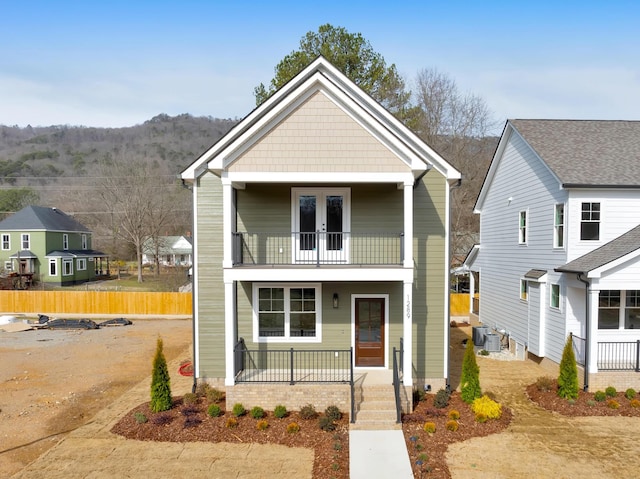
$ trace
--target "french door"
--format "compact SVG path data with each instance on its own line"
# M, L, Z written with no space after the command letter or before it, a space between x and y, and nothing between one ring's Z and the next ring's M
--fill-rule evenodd
M324 189L295 188L293 192L293 219L294 263L347 263L348 258L349 204L350 196L348 188Z

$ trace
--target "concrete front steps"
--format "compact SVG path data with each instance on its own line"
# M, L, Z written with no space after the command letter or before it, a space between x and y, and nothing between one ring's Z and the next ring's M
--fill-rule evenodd
M394 390L390 371L376 371L371 373L364 373L356 382L355 400L356 404L355 422L350 425L350 430L398 430L402 429L401 424L396 423L396 411Z

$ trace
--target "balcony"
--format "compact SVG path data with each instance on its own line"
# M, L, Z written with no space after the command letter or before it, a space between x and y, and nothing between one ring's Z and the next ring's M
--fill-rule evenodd
M237 232L233 233L233 266L240 266L337 266L341 265L358 266L402 266L404 259L404 233L383 233L321 232Z

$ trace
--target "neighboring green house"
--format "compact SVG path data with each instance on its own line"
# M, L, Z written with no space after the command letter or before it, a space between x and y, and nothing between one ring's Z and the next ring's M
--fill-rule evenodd
M413 389L429 386L435 391L449 383L449 188L460 180L460 173L321 56L244 119L181 174L194 189L194 380L225 387L228 406L234 403L272 408L279 403L295 409L311 402L320 409L332 403L347 411L354 395L361 391L355 409L365 411L360 378L380 376L393 399L392 372L396 363L400 378L401 408L409 408ZM397 416L392 408L391 424Z
M102 252L91 249L91 231L73 218L59 209L36 206L28 206L0 222L0 266L6 274L17 273L32 276L34 281L60 285L72 285L93 280L108 273L108 256Z

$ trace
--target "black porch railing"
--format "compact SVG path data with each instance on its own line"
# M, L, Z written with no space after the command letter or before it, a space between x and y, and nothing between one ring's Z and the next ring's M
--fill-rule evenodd
M402 265L404 258L404 233L383 233L317 232L237 232L233 233L233 262L234 266L251 265L340 265L344 264L355 265Z
M298 383L341 383L350 385L351 421L355 421L354 376L353 349L341 350L296 350L292 348L285 350L248 350L242 337L234 347L234 362L235 380L239 383L287 383L291 385Z
M640 373L640 340L632 342L598 342L597 361L597 367L599 371L616 371L632 370Z
M404 355L403 338L400 338L400 349L398 350L393 346L393 382L395 398L396 412L396 422L401 424L402 418L402 411L400 391L400 386L403 375L403 357Z

